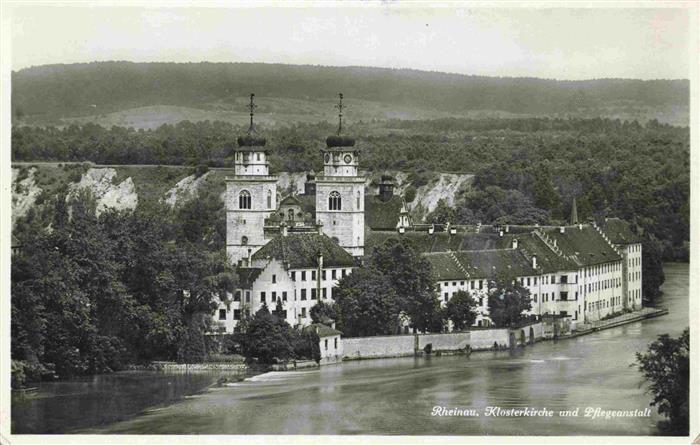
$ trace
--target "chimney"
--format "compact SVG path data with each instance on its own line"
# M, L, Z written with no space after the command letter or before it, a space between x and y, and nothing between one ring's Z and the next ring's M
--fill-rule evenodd
M504 230L500 230L499 233L499 237L503 237L504 232L502 231Z
M434 225L431 225L428 231L430 233L428 234L433 234L435 229L434 230Z
M280 228L282 236L285 236L285 238L288 234L288 230L287 225L284 221L280 223Z
M322 269L323 267L323 255L321 251L319 250L317 253L317 262L319 269Z
M336 324L335 321L332 321L331 324L331 328L334 329L336 328Z
M583 226L580 222L578 225L579 230L582 230Z
M506 225L505 228L505 232L508 233L509 233L509 225Z
M515 237L512 241L512 249L517 249L518 247L518 239L516 238Z
M565 226L560 226L560 233L563 234L565 233Z
M537 257L538 256L534 255L532 257L532 267L533 269L537 269Z
M323 223L319 220L318 220L315 225L318 235L323 235Z

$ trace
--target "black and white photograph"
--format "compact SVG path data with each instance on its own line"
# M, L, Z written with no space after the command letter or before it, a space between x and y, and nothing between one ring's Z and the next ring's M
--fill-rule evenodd
M691 242L697 207L691 204L691 177L697 173L699 6L694 2L215 2L2 2L2 196L0 230L2 274L0 443L336 443L340 440L401 443L551 443L700 443L697 273L691 265L699 250Z

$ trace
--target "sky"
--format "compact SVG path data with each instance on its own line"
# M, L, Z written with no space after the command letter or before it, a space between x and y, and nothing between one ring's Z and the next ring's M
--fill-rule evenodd
M398 5L393 3L376 3L369 5L333 6L253 7L249 4L206 7L127 7L74 5L66 6L39 6L17 5L10 8L12 70L36 65L113 60L126 60L138 62L255 62L349 66L370 66L452 72L471 75L550 78L568 80L600 78L674 79L690 77L690 10L678 8L625 8L597 7L593 9L514 7L435 7Z

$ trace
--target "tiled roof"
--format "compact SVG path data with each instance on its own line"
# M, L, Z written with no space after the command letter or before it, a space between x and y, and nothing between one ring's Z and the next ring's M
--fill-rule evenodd
M327 236L316 233L291 233L286 236L277 236L272 239L252 256L252 260L263 260L269 258L274 258L294 269L318 267L317 258L319 250L323 256L324 267L341 267L354 266L355 262L352 256Z
M324 324L320 323L313 323L303 328L304 331L316 331L316 332L320 338L331 336L341 335L343 333Z
M497 249L493 250L438 252L425 254L426 259L430 262L434 277L437 281L454 280L459 280L494 277L497 273L506 272L515 276L530 276L542 273L532 269L530 261L518 250L508 249Z
M365 205L365 225L374 230L392 230L396 228L398 223L402 205L402 201L401 197L396 195L386 202L382 201L378 196L370 196L366 198Z
M548 229L543 231L551 240L556 240L557 246L562 251L563 255L569 257L578 264L582 266L586 266L613 261L621 259L620 255L614 250L596 230L595 228L589 225L582 225L581 229L577 226L566 226L565 233L561 234L559 229Z
M630 223L627 222L618 218L608 218L599 225L602 230L610 240L614 244L622 245L626 244L641 243L641 238L637 234L633 232Z

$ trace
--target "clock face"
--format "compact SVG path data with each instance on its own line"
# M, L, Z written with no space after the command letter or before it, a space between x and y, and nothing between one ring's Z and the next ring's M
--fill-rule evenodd
M346 154L344 157L344 161L346 164L350 164L352 161L352 156L350 154Z
M331 154L327 153L325 155L325 162L328 163L330 162L330 155Z

